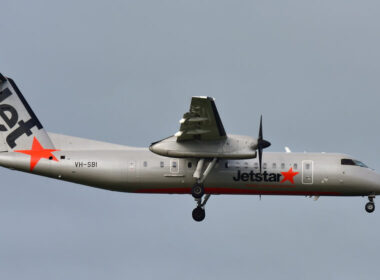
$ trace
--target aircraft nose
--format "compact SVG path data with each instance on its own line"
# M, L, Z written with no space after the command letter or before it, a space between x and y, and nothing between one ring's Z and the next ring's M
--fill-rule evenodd
M374 175L376 175L371 178L371 183L374 187L376 190L376 194L380 195L380 173L374 171Z

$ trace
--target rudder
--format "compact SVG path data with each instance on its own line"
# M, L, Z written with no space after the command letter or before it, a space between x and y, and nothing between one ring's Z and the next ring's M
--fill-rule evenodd
M17 150L31 149L33 143L33 139L36 138L43 147L49 149L54 149L54 145L38 119L30 107L15 83L12 79L4 76L0 72L0 152L12 151Z

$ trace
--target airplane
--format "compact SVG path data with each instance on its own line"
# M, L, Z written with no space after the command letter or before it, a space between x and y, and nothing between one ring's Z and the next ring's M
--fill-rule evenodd
M192 97L189 112L185 113L180 121L179 131L173 135L151 144L149 148L139 148L46 132L13 80L0 73L0 166L11 169L108 190L122 192L160 194L190 194L195 198L196 206L192 212L193 219L198 222L205 220L205 206L211 195L229 194L252 195L282 195L309 196L317 199L321 196L367 196L369 201L365 206L366 212L371 213L375 210L374 198L380 193L380 174L359 161L348 155L336 153L292 153L288 148L286 152L265 152L265 158L262 152L272 144L263 138L263 125L261 116L258 137L231 135L226 133L213 98L209 97Z

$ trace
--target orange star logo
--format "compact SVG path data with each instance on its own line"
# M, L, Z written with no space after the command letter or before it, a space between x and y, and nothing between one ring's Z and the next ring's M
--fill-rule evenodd
M285 183L283 182L290 181L293 185L294 183L294 176L295 176L300 173L298 172L293 172L293 169L291 168L290 167L289 171L285 172L281 172L281 173L284 177L280 183Z
M31 156L30 165L30 171L32 171L40 160L41 158L50 159L55 161L59 161L58 160L51 152L58 151L60 150L52 149L44 149L35 136L33 140L32 149L30 150L16 150L13 152L17 152L26 154Z

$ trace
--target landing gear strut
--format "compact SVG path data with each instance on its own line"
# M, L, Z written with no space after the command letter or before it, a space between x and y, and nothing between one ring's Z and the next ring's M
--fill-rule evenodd
M202 198L204 194L204 185L203 183L214 167L217 161L217 158L214 158L207 166L207 167L203 174L201 174L205 160L201 159L198 161L196 169L193 175L193 177L197 179L196 183L193 186L191 190L192 196L196 199Z
M198 161L196 169L193 175L194 178L196 178L196 183L192 186L191 193L197 203L197 207L192 211L192 216L195 221L200 222L205 219L205 210L204 208L211 194L207 194L204 199L202 203L202 198L205 193L204 186L204 182L215 166L217 162L217 158L213 158L212 162L209 162L206 169L202 175L202 172L205 160L206 159L201 159Z
M374 212L375 208L375 206L374 201L373 201L375 197L374 195L372 195L368 196L368 198L369 202L365 205L365 210L369 213L370 213Z
M200 222L204 220L205 218L205 210L204 208L207 202L210 197L210 194L206 194L203 203L201 198L196 198L197 206L192 212L192 216L195 221Z

